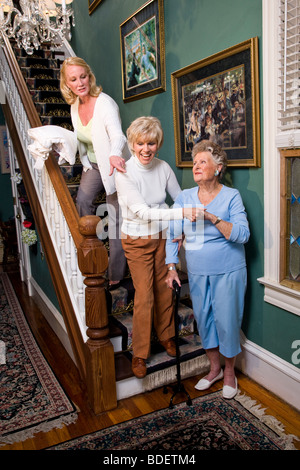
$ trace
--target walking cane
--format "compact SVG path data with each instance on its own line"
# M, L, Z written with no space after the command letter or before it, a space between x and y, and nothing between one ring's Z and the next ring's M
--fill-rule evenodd
M169 408L173 408L173 399L177 393L185 393L187 397L187 401L186 402L188 406L192 405L191 399L184 386L181 382L180 357L179 342L179 319L178 310L180 294L180 287L174 279L173 284L175 295L174 317L175 327L175 335L176 355L177 377L177 382L175 385L171 386L173 390L173 394L169 404ZM168 393L167 386L164 386L164 393Z

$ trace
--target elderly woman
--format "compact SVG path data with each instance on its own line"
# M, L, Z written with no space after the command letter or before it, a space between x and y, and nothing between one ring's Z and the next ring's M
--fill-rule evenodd
M70 57L64 61L61 69L60 80L61 92L67 103L71 105L71 116L73 125L79 144L79 151L83 169L81 180L77 196L76 206L80 216L94 214L96 209L93 202L99 192L104 189L106 193L106 197L108 217L108 234L110 242L110 251L108 275L111 285L116 284L124 277L126 262L119 235L119 209L114 179L114 168L121 172L125 170L125 156L130 157L126 142L126 138L122 131L118 107L114 100L102 91L101 87L97 86L95 77L89 65L82 59L78 57Z
M176 219L181 220L185 217L194 220L201 211L190 208L169 209L165 202L167 192L174 199L180 194L181 190L174 173L167 163L155 157L163 142L163 133L159 119L150 116L137 118L130 126L127 131L128 143L133 155L126 164L126 173L118 172L115 177L119 203L122 210L122 244L131 274L135 290L133 321L133 351L132 370L136 377L143 378L146 374L146 361L150 354L152 321L159 340L169 355L176 356L175 344L173 339L174 331L172 301L172 293L163 282L168 272L165 263L165 235L169 220Z
M237 392L237 382L234 370L235 359L240 350L240 330L243 314L247 278L244 245L248 240L250 235L247 218L241 197L238 190L224 186L220 181L226 169L227 163L226 153L215 143L208 141L202 141L194 146L192 153L193 159L193 174L196 187L182 191L175 202L175 207L183 207L188 204L202 207L204 220L195 224L174 222L170 228L170 236L167 242L166 253L166 262L169 268L175 267L178 260L178 252L177 243L171 242L184 232L186 245L186 258L190 290L194 313L202 343L210 362L210 372L196 384L195 389L206 390L215 382L224 378L223 394L224 398L233 398ZM174 280L181 284L175 269L168 271L167 284L171 289ZM220 353L225 357L224 374L220 364Z

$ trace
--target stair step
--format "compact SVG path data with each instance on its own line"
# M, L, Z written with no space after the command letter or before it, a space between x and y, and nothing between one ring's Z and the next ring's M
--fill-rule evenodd
M32 89L34 90L30 90L30 93L34 102L38 103L51 102L60 102L65 105L65 101L63 99L60 91L56 91L38 90Z
M34 51L33 55L29 56L32 58L50 58L48 59L55 58L58 52L50 50L50 48L43 47L39 49ZM12 44L15 55L18 59L22 57L27 58L29 57L25 50L23 48L19 48L15 45Z
M185 360L181 357L178 365L175 358L169 364L165 363L163 367L157 367L156 370L149 368L147 374L143 379L137 379L133 374L131 370L131 361L122 353L115 355L116 361L116 378L117 398L118 400L146 392L174 383L178 380L178 366L180 368L180 377L182 380L186 378L205 373L209 370L209 362L204 350L202 349L193 357Z
M35 78L27 78L26 81L27 85L30 90L41 90L56 91L60 92L59 80L54 78L49 79Z
M21 57L17 58L20 67L23 68L27 68L31 67L34 68L38 67L42 68L59 69L60 67L60 60L58 59L53 58L37 57L39 58L30 56L25 57Z
M70 130L74 129L72 127L71 119L67 118L69 117L49 116L40 116L40 118L42 125L55 125L63 127L69 130Z
M61 171L63 175L65 181L68 186L71 185L79 185L82 171L82 164L78 164L70 165L65 164L60 166Z
M60 109L65 117L66 116L70 117L70 107L68 104L64 103L48 103L36 102L35 106L39 114L47 116L51 113L55 115Z
M60 71L59 69L49 68L34 68L22 67L21 70L23 76L26 80L32 78L37 78L45 80L50 80L54 79L58 81L59 81L60 75Z
M115 353L115 363L116 377L116 381L121 381L125 379L127 379L134 376L132 372L130 359L124 354L124 353L120 352L119 353Z

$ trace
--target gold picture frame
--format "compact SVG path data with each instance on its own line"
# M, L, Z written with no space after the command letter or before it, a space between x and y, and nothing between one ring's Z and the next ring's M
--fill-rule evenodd
M261 162L260 139L259 73L258 56L258 38L254 37L177 71L171 74L176 163L176 167L192 167L192 149L194 144L204 139L213 140L220 145L227 152L228 166L237 167L260 167Z
M136 100L159 93L164 92L166 88L165 57L164 16L164 9L163 0L150 0L120 25L121 59L123 99L126 102Z
M103 0L88 0L89 14L90 16L96 8L101 2Z

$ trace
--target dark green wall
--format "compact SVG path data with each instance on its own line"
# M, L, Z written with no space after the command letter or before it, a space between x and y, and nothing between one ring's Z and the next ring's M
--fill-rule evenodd
M72 46L76 54L84 58L92 67L99 83L103 86L104 90L116 100L120 108L124 132L133 119L141 115L153 115L160 118L165 132L165 141L159 155L171 164L183 188L194 186L191 169L179 169L175 167L175 155L171 85L171 73L229 47L255 36L259 37L260 67L260 88L262 91L262 0L164 0L167 90L163 93L125 104L122 99L120 44L120 25L146 2L142 0L103 0L93 14L89 16L87 2L77 1L73 2L76 18L76 25L73 35ZM227 178L241 193L247 211L251 229L251 238L246 248L248 268L248 285L243 330L247 338L289 362L293 351L291 345L300 326L300 318L264 302L264 287L258 283L257 278L263 276L264 222L263 154L262 153L262 167L255 169L230 169ZM261 95L261 121L262 117L263 100ZM261 135L261 148L263 153L263 134Z
M0 214L0 220L3 221L9 221L7 220L14 218L13 201L12 189L11 185L10 174L2 174L0 171L0 183L1 191Z

